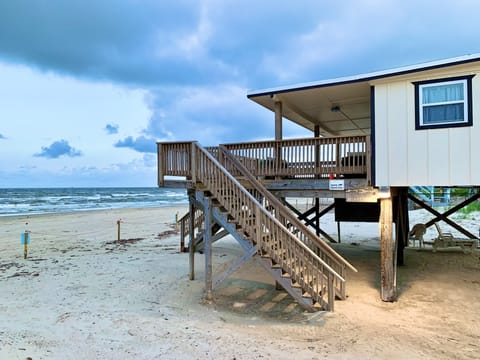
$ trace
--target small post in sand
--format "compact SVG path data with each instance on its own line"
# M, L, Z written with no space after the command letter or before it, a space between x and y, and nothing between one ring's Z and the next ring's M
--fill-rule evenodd
M120 219L118 220L117 221L117 236L119 242L121 238L121 228L120 230L121 219Z
M28 245L30 241L29 237L29 233L28 229L25 229L25 232L21 234L21 243L24 247L24 259L27 259L28 251ZM25 225L27 226L28 225L28 221Z

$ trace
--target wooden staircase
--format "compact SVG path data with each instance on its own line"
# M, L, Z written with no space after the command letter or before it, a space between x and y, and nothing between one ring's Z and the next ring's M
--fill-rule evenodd
M193 247L205 242L206 256L211 248L211 243L220 237L220 228L232 235L246 252L245 260L253 256L278 283L308 311L325 310L333 311L335 298L345 299L346 269L357 270L313 233L287 208L267 190L263 186L226 148L220 147L217 154L218 159L195 142L184 148L176 146L170 149L163 143L163 150L170 159L179 158L189 166L185 175L191 179L193 189L190 200L196 208L201 210L204 216L194 213L194 223L198 228L203 225L203 229L210 229L210 232L198 232L194 239ZM227 273L209 282L207 279L207 287L213 286L223 280ZM242 184L232 175L242 176Z

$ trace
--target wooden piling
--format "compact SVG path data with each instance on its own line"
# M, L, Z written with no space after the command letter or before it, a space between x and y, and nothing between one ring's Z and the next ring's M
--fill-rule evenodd
M380 199L380 221L381 253L381 300L389 302L395 301L396 297L394 263L393 255L394 256L393 246L392 229L393 216L392 215L392 197Z

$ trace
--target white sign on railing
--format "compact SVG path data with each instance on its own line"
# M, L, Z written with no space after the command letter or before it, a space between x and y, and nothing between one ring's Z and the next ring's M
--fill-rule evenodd
M344 190L344 180L342 179L338 180L334 179L335 180L329 180L329 190Z

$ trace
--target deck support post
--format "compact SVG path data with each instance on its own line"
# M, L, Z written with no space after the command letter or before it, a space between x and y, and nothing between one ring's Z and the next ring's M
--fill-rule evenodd
M392 231L393 223L392 212L392 198L388 189L388 195L386 195L380 199L380 223L379 221L381 244L381 297L382 301L394 302L396 298L394 260L394 253Z
M192 199L190 199L189 206L189 215L190 219L189 224L189 268L190 266L189 273L189 279L194 281L195 277L194 265L195 243L194 239L195 217L195 207Z
M212 254L212 217L211 198L205 198L204 209L205 220L204 239L205 266L205 299L210 302L213 298L212 292L213 288L213 281L212 277L213 273Z
M397 188L396 205L396 228L395 226L396 232L397 256L397 264L401 266L404 265L404 248L408 246L409 221L408 210L408 188L403 187L401 188Z
M162 148L162 144L158 142L157 147L157 167L158 171L157 178L158 186L163 188L164 184L164 177L165 173L163 159L162 157L163 153Z
M316 235L319 236L320 236L320 214L319 216L320 210L320 201L318 197L316 197L315 200L315 221Z
M275 140L282 140L283 136L282 125L283 112L282 107L282 102L280 101L275 101L274 105L275 115Z

